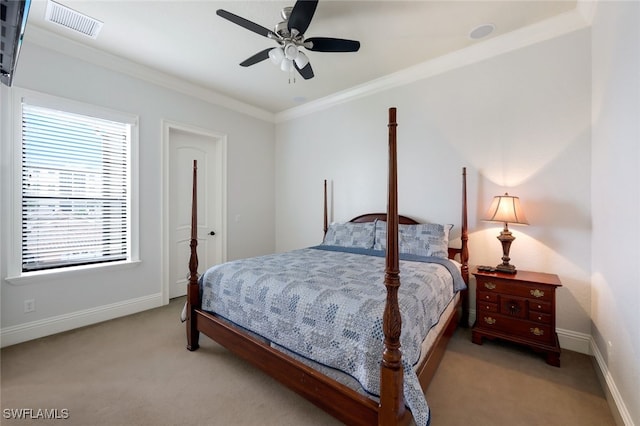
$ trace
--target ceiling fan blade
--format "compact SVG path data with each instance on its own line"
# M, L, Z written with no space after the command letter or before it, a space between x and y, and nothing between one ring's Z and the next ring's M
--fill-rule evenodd
M273 49L271 47L257 53L244 61L240 63L241 66L246 67L253 65L262 61L269 58L269 51Z
M295 62L294 61L294 65L296 69L302 77L306 80L310 79L314 77L314 73L310 63L307 63L303 68L299 68Z
M289 31L295 28L299 34L304 34L309 26L315 12L319 0L298 0L292 10L288 22L288 27Z
M265 37L271 38L275 36L275 33L268 29L264 27L246 19L227 11L219 8L216 12L217 15L230 21L242 27Z
M305 45L309 42L311 42L311 46L307 50L325 52L355 52L359 50L360 46L360 41L322 37L313 37L305 40Z

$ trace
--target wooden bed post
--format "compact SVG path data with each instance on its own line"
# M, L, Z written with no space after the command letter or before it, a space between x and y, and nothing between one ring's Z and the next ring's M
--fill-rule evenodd
M465 283L467 284L467 288L461 292L462 298L462 314L461 323L463 327L469 327L469 270L468 261L469 257L468 244L468 231L467 208L466 167L463 167L462 172L462 196L461 241L461 249L460 260L462 265L461 268L461 274Z
M328 228L328 209L327 188L327 181L325 178L324 183L324 226L323 231L324 229L324 235L326 235Z
M198 349L199 345L199 333L196 322L196 316L194 310L200 307L200 301L198 280L197 231L197 160L193 160L193 167L192 201L191 222L191 231L189 269L189 273L187 293L186 325L187 339L187 349L191 351Z
M399 271L398 238L397 173L396 120L396 108L389 108L389 167L388 190L387 233L386 266L384 283L387 290L387 296L383 318L384 348L381 365L380 386L380 406L378 418L378 425L385 426L398 424L405 414L405 407L403 393L403 373L401 359L400 341L401 331L401 315L398 300L398 289L400 285Z

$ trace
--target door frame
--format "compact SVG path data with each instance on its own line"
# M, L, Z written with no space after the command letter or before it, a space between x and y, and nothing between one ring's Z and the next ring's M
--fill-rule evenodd
M169 208L171 200L169 196L170 144L170 135L171 129L203 136L211 140L215 144L216 154L216 175L217 188L215 188L217 212L216 213L220 219L221 229L217 232L216 237L220 254L221 262L226 262L227 258L227 141L227 135L195 126L162 119L162 149L161 158L162 188L162 220L161 243L162 252L161 259L161 285L162 303L165 305L169 303L169 294L170 280L169 273L170 231ZM201 271L204 265L199 265Z

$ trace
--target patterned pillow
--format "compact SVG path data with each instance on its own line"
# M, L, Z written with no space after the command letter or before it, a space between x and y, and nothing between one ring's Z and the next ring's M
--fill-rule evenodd
M399 253L412 254L422 256L431 256L444 258L448 258L449 232L453 225L429 224L405 225L404 223L399 225ZM387 238L387 225L385 221L376 221L374 249L379 250L386 250Z
M359 223L346 222L348 223L333 223L329 226L322 245L329 245L347 247L353 247L371 249L374 243L375 222Z

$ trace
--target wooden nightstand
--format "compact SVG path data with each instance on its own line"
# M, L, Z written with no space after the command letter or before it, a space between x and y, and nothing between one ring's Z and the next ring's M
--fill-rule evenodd
M483 337L492 338L499 338L526 345L535 350L546 353L546 363L560 367L560 349L556 332L555 307L555 290L562 285L557 275L525 271L519 271L515 274L479 271L475 269L472 273L476 278L476 321L472 331L472 342L481 345Z

